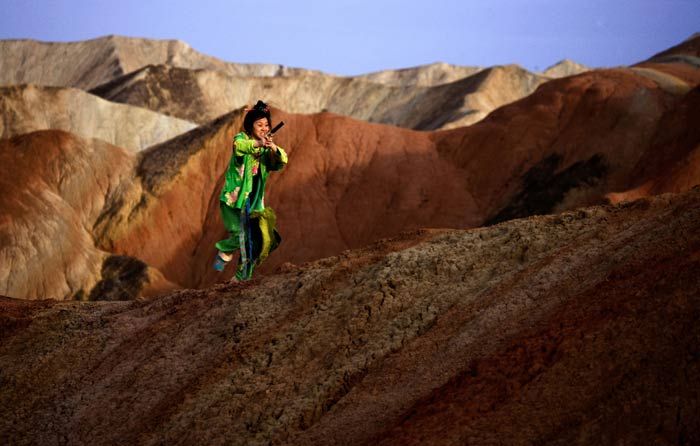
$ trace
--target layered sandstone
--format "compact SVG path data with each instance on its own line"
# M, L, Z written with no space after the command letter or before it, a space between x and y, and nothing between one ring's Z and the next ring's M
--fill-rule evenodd
M697 397L700 369L698 365L700 287L700 188L680 195L667 195L614 207L594 207L552 216L528 218L470 231L417 231L244 285L228 285L200 291L182 291L153 301L83 304L0 299L0 368L3 372L3 390L0 394L0 436L16 444L159 444L163 443L345 445L384 444L637 444L649 442L694 444L700 440Z
M372 82L396 86L419 86L426 87L447 84L472 76L486 68L480 67L454 65L440 62L430 64L394 70L385 70L356 76ZM541 74L549 78L559 78L573 75L588 71L588 67L565 58L545 70Z
M0 139L7 138L37 131L50 129L61 130L86 138L96 138L114 145L134 151L138 151L195 128L196 124L137 107L111 102L80 90L71 88L43 87L31 85L20 85L8 87L0 87Z
M454 82L473 75L484 69L482 67L462 66L449 64L441 62L436 63L394 70L384 70L370 73L358 76L358 77L371 82L394 86L410 86L427 87L440 85Z
M698 64L697 58L700 58L700 33L695 33L687 39L679 44L674 46L655 55L650 58L649 61L662 61L672 62L681 59L685 60L686 62Z
M649 69L679 78L691 84L697 85L700 81L700 33L696 33L685 41L675 46L657 54L647 60L634 65L644 71L648 71Z
M424 130L465 126L480 120L494 109L528 95L549 78L529 72L515 65L509 65L480 70L474 74L449 83L432 86L399 85L370 82L365 77L345 78L329 76L281 77L234 77L221 72L209 70L191 70L162 66L149 66L91 90L95 94L109 100L142 107L191 121L204 123L232 110L252 104L260 97L272 105L290 112L307 114L328 111L366 121Z
M202 124L263 97L277 107L296 113L313 113L328 111L364 120L418 129L454 128L476 122L498 107L528 95L540 84L553 77L567 76L587 70L581 65L565 60L541 75L514 65L493 67L487 69L438 63L396 70L386 70L359 76L341 77L313 71L268 64L232 64L199 53L181 41L108 36L87 41L62 43L25 40L0 40L0 85L30 84L79 88L92 91L109 100L135 105Z
M221 60L198 52L182 41L176 40L157 40L110 35L90 40L74 42L43 42L32 40L0 40L0 85L29 84L52 86L73 87L87 90L148 65L166 64L174 67L216 70L236 76L265 76L310 75L317 73L310 70L291 68L273 64L238 64L225 62Z
M672 71L638 66L627 69L598 70L547 82L529 97L498 109L476 125L446 131L426 132L364 122L330 113L303 115L274 111L275 120L287 123L276 139L291 155L288 168L272 176L266 202L277 211L284 241L259 272L268 273L286 262L297 264L335 254L404 231L427 227L466 228L537 214L543 214L668 191L679 192L699 183L696 153L700 136L694 129L700 98L692 76L675 76ZM131 166L118 176L118 187L94 188L87 181L85 194L100 194L101 210L84 226L97 251L139 260L144 266L162 272L166 281L181 287L203 287L228 278L231 271L216 275L211 268L215 242L226 235L220 220L218 195L231 151L231 138L241 127L242 109L149 148L129 160ZM90 297L104 275L97 259L81 270L87 276L80 287L65 287L64 299L76 296L78 289ZM40 188L20 199L28 227L43 228L42 215L29 198L41 193ZM8 161L0 166L9 183L13 179L16 150L5 149ZM58 150L54 162L92 164L91 159L62 155ZM7 258L17 270L34 260L12 253ZM111 185L111 172L97 170L92 181ZM39 297L26 291L34 285L23 283L11 297ZM470 80L483 75L482 85L495 71L485 69ZM35 87L13 88L19 92L45 91ZM11 222L16 207L3 212ZM38 238L53 232L37 230ZM141 274L137 274L137 289L141 289ZM8 274L3 285L10 290ZM49 267L45 274L59 274ZM18 276L25 282L32 276ZM30 162L43 162L39 156Z
M277 140L290 154L290 166L271 178L267 203L277 211L284 242L261 272L270 271L284 262L299 263L330 255L408 230L424 227L473 227L512 218L559 211L589 204L621 199L619 194L665 173L639 170L639 166L656 165L658 154L674 141L664 165L673 166L690 163L679 172L677 192L699 183L693 153L699 141L696 132L687 133L697 112L697 93L682 95L631 69L596 71L547 83L531 96L499 110L480 123L461 129L430 133L362 122L333 114L295 115L274 111L275 118L287 123ZM98 247L105 252L134 257L161 271L168 280L185 287L201 287L223 278L210 270L214 241L225 237L218 210L218 193L230 153L230 140L240 127L241 110L142 152L136 160L132 175L103 198L105 204L92 232Z
M278 141L290 151L290 167L271 182L268 203L278 211L285 242L269 261L268 269L287 261L297 263L339 252L406 229L425 227L469 227L492 221L564 209L604 200L607 193L628 189L632 181L641 178L631 167L646 164L645 155L655 152L650 142L654 134L664 135L665 124L656 125L677 99L657 84L628 70L592 73L560 81L532 96L533 103L516 103L479 125L457 131L431 134L368 124L329 114L306 117L274 113L288 123ZM109 206L98 227L97 241L105 250L141 258L184 286L200 286L217 279L210 269L214 241L224 237L218 215L218 188L229 154L229 140L240 125L240 114L235 114L143 153L138 179L124 196L110 199L120 206ZM691 135L672 158L678 163L696 140ZM513 130L520 126L529 132L528 139ZM682 130L688 123L682 122L677 125ZM611 125L614 130L599 131ZM640 97L647 102L640 108ZM520 123L509 117L518 115Z
M65 132L52 130L36 132L0 141L0 163L5 171L0 177L0 238L2 245L0 252L0 294L28 299L51 298L88 299L95 286L112 273L118 279L127 259L113 259L110 253L96 249L92 235L92 228L102 211L106 198L130 178L135 157L125 150L95 139L86 140ZM165 289L169 286L157 271L151 271L144 265L138 268L137 277L126 278L133 291L122 293L117 290L103 290L103 300L121 294L123 299L133 299L141 294L151 281L156 288Z

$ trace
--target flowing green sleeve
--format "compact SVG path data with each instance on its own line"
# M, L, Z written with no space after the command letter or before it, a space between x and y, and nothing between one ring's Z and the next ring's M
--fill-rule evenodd
M243 132L237 134L234 138L234 147L236 156L251 155L256 155L260 153L261 149L260 147L255 147L255 140L250 138Z

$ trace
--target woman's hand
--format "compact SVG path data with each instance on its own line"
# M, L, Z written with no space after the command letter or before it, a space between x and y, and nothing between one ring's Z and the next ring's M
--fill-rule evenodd
M273 151L277 152L277 148L278 149L276 145L273 141L271 136L265 136L263 142L264 147L266 147L273 150Z

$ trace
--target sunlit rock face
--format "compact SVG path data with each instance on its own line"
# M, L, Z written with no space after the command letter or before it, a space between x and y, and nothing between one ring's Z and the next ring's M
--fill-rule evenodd
M313 113L328 111L369 121L425 130L456 127L477 122L494 109L532 93L537 86L551 78L585 71L585 67L566 60L542 74L532 73L516 65L486 68L458 66L440 63L395 70L388 70L356 76L342 77L314 71L269 64L241 64L229 63L197 52L183 42L174 40L153 40L112 36L87 41L66 43L25 40L0 40L0 85L25 84L72 87L90 90L109 100L135 105L191 121L203 123L264 97L277 107L296 113Z
M565 59L549 67L541 73L544 75L551 78L558 78L570 76L582 73L589 70L589 68L585 66L569 59Z
M311 75L318 72L272 64L242 64L228 63L216 58L197 52L184 42L177 40L160 40L124 37L111 35L95 39L75 42L43 42L32 40L0 40L0 85L23 84L34 84L52 86L74 87L87 90L148 65L166 64L171 66L192 69L206 69L215 70L237 76L260 76Z
M0 139L7 138L39 130L57 129L72 133L84 138L96 138L117 146L137 151L179 135L196 127L195 123L167 116L138 107L114 103L80 90L71 88L45 87L30 85L0 87Z
M3 192L0 196L0 238L2 245L0 252L0 294L28 299L50 298L59 299L70 298L83 300L88 298L93 287L104 278L104 272L114 277L119 268L104 269L114 262L109 253L95 247L92 228L102 212L106 198L132 177L134 157L130 152L95 139L87 140L62 131L49 130L31 133L0 141L0 163L3 167L0 183ZM130 299L149 293L147 283L153 282L154 288L168 288L166 281L156 272L145 267L134 277L135 287L130 293L111 293L111 298Z

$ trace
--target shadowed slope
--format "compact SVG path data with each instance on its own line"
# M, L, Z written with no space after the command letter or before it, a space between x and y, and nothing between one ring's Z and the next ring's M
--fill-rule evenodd
M669 192L680 192L688 189L700 183L700 128L697 124L700 116L700 87L696 87L685 95L677 107L663 118L649 150L649 155L644 161L637 164L634 169L633 176L637 180L632 183L629 191L609 194L608 198L613 202L629 200L651 195Z
M658 197L615 208L597 207L554 216L517 220L493 227L468 231L420 232L307 265L303 268L246 285L180 292L148 303L36 304L0 299L0 368L5 378L0 396L0 435L16 444L42 443L139 444L187 443L222 444L492 444L640 443L651 438L664 443L694 443L700 440L697 393L700 380L697 319L700 309L700 189L680 195Z
M469 173L469 189L480 192L473 195L490 222L601 202L606 192L621 190L640 180L632 168L652 162L654 149L665 149L662 145L655 145L654 141L675 130L666 128L671 121L662 119L684 101L684 91L667 90L664 85L630 69L598 70L571 77L548 82L527 98L496 110L483 121L468 128L435 133L441 154ZM691 135L675 153L687 152L696 146L697 141Z

